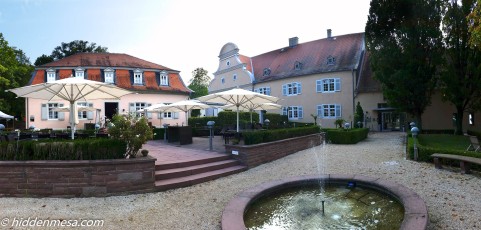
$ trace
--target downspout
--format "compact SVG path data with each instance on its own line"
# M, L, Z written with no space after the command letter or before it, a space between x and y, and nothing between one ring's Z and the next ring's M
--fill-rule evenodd
M353 122L355 115L355 73L354 75L355 71L355 69L354 67L351 71L352 75L352 110L353 108L352 113L351 127L355 127L353 126Z
M25 125L26 125L25 129L28 129L30 120L30 117L28 108L28 104L29 102L27 96L25 99L25 112L26 110L25 118L25 122L26 120ZM14 128L15 130L15 127Z

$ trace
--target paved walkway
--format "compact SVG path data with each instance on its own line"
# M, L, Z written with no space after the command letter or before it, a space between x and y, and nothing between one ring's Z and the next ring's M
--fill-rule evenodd
M207 158L222 155L225 153L224 141L221 136L215 136L213 139L213 149L211 152L209 149L209 137L193 137L193 143L186 145L179 145L179 143L168 143L163 140L152 140L143 145L143 149L149 150L149 154L153 157L157 158L156 165L182 162Z

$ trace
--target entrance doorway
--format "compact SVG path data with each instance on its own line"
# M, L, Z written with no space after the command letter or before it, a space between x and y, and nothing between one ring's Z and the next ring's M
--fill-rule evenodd
M397 112L391 111L380 112L380 123L381 127L380 131L405 131L402 129L404 129L403 125L405 120L405 115L406 114Z
M111 120L112 120L113 116L118 113L118 102L105 102L105 117Z

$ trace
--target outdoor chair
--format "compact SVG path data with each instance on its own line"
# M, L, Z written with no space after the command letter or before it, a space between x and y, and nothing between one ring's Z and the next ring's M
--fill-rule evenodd
M481 150L480 147L479 141L478 140L476 136L469 136L471 144L470 142L470 144L466 150L467 151L473 151L477 152Z

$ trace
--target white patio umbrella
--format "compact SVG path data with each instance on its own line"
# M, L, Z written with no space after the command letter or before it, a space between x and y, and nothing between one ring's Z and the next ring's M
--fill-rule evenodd
M245 104L250 104L274 103L280 100L276 97L270 96L239 88L233 89L204 96L197 98L199 101L208 102L213 102L220 103L231 104L236 107L237 115L237 132L239 132L239 110L241 106Z
M75 105L77 101L86 101L96 99L120 99L122 96L133 93L132 92L107 83L96 81L86 80L82 78L77 78L71 76L71 77L55 81L6 90L14 93L19 97L23 97L41 99L50 101L55 100L67 100L70 104L70 111L75 111L70 113L71 131L71 138L74 139L74 131L76 112Z
M275 103L265 103L257 104L247 103L239 107L239 110L242 111L246 111L251 112L250 117L250 121L252 124L252 112L255 110L271 110L283 108L281 107L283 106ZM231 104L230 104L223 106L220 108L228 110L232 110L236 109L236 106Z
M184 112L185 114L186 120L186 124L188 127L188 112L193 109L203 109L210 108L211 106L200 102L196 100L185 100L181 101L166 105L159 107L165 111L163 112Z
M4 113L1 111L0 112L0 118L8 119L12 119L15 117Z

